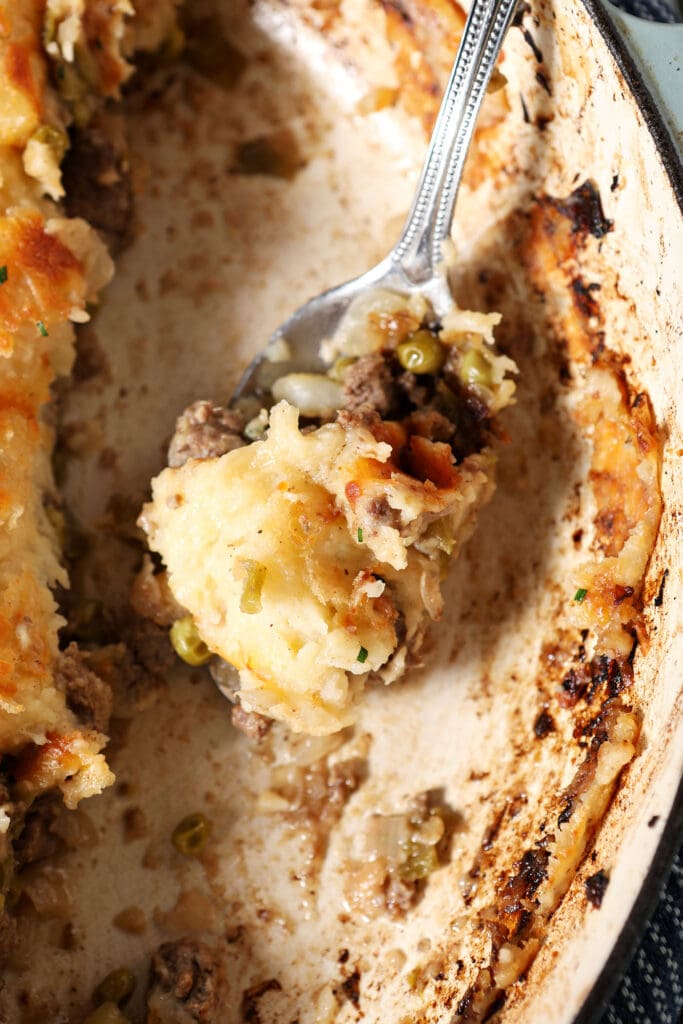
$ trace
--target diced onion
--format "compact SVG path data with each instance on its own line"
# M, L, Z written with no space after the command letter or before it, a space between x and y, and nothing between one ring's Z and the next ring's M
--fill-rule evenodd
M374 859L383 858L392 863L398 863L404 858L406 849L410 841L410 826L408 816L404 814L397 815L372 815L369 820L367 832L365 838L365 851L370 858Z
M285 337L279 336L270 341L265 351L265 355L268 360L273 363L284 362L291 360L292 356L291 348Z
M72 908L63 873L59 869L43 867L37 870L24 872L22 879L22 891L28 898L39 916L49 918L66 918L71 912Z
M292 373L279 378L272 386L272 394L276 401L284 400L296 407L304 417L331 417L343 405L343 389L340 383L322 374L304 373Z

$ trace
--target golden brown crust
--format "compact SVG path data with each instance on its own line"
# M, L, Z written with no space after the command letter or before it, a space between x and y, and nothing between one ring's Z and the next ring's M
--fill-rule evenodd
M5 145L24 146L41 121L44 107L46 80L46 65L40 44L43 4L37 0L24 0L20 3L10 0L3 0L0 4L0 79L3 85L3 100L0 109L0 141Z
M591 235L598 240L613 227L603 214L599 194L588 180L565 199L542 196L532 209L521 255L540 294L554 293L553 328L575 373L583 377L582 398L574 415L591 441L590 481L595 505L593 559L584 567L576 581L576 593L583 596L575 602L578 624L593 630L598 651L623 657L630 652L635 637L643 638L640 597L645 571L656 539L661 513L659 478L661 447L649 400L644 393L634 393L618 356L605 347L604 326L598 301L593 293L599 294L599 282L585 283L582 271L582 252Z
M74 307L82 304L84 293L83 269L78 259L58 238L48 232L43 216L38 211L22 209L16 213L0 218L0 265L7 266L7 280L0 290L0 351L7 355L11 350L20 326L42 322L47 331L53 322L66 320ZM45 395L37 397L38 405L45 400Z
M578 628L569 647L579 646L571 670L558 680L556 719L545 709L536 720L534 732L539 741L557 728L567 729L565 741L576 765L571 782L546 801L541 824L514 845L506 871L496 878L492 872L501 861L489 853L499 829L504 833L511 804L501 806L466 881L473 926L490 937L490 950L471 976L466 992L459 991L455 1019L474 1024L491 1018L516 991L516 982L524 977L547 938L550 921L579 872L620 785L621 773L638 753L641 723L633 686L632 652L636 643L645 639L641 588L657 535L661 506L659 485L660 441L649 400L629 380L627 363L606 347L598 281L592 286L585 269L588 251L612 226L603 214L598 193L589 181L566 198L538 197L524 214L515 214L506 228L514 239L515 252L539 298L548 334L560 353L561 379L573 381L572 413L588 446L588 496L593 502L594 529L589 548L590 561L566 585L566 599ZM542 675L548 675L548 664L542 663Z
M44 508L45 493L52 489L50 458L52 433L42 416L56 375L68 369L72 360L73 320L87 319L85 308L100 268L108 275L108 260L84 223L62 220L51 202L41 199L38 187L22 166L21 155L51 100L46 88L46 63L40 43L44 4L28 0L0 4L0 195L0 755L18 756L16 782L24 797L57 785L70 805L113 780L100 751L106 738L80 727L53 678L61 622L50 587L66 582L55 535Z

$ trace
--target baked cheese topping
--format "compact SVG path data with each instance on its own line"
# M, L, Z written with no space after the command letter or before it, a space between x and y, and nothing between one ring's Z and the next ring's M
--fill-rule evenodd
M241 704L245 709L285 721L295 730L318 734L336 731L352 721L362 687L371 674L389 683L403 673L409 656L418 652L429 619L438 619L443 609L440 584L446 563L472 531L477 510L491 495L493 459L483 422L512 398L513 384L504 374L515 366L494 351L488 338L494 318L456 311L446 324L428 329L420 324L429 311L408 309L405 297L381 293L369 304L363 298L364 341L358 339L358 308L327 349L337 358L332 375L287 375L272 390L300 398L296 406L284 398L245 427L247 436L260 426L261 438L211 457L191 457L164 470L153 483L153 499L140 516L151 547L163 556L173 597L191 615L203 645L239 670ZM186 424L172 447L172 463L183 445L189 455ZM463 323L483 329L483 335L461 330ZM300 412L314 422L301 429Z

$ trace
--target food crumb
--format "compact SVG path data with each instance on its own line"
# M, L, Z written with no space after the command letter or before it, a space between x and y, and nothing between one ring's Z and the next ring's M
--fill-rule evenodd
M129 934L140 935L146 931L147 925L146 915L140 907L136 906L129 906L120 911L113 919L114 926L120 930Z
M342 981L341 988L343 996L355 1006L358 1006L360 999L360 971L357 967L349 976Z
M609 882L609 876L601 869L585 880L584 885L587 899L596 909L600 908Z
M555 724L551 715L546 709L543 709L536 718L534 725L534 733L537 738L543 738L551 732L555 730Z
M147 821L143 810L137 806L133 806L126 809L123 814L123 822L124 842L128 843L147 837Z

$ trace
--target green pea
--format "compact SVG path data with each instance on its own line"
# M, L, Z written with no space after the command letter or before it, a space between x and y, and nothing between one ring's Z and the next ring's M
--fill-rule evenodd
M463 356L460 361L459 374L463 383L467 385L476 385L490 389L492 385L492 367L484 352L478 348L470 348Z
M237 146L231 173L243 175L260 175L288 180L293 179L305 162L293 133L286 128L266 136L261 136L244 141Z
M347 371L356 361L355 357L345 356L341 356L337 358L328 371L328 376L338 382L343 383Z
M174 622L170 630L170 638L172 646L180 658L188 664L196 667L207 663L213 655L200 636L192 616L187 616Z
M446 359L446 351L435 335L425 329L420 329L412 334L398 346L396 352L399 362L404 369L416 374L435 374L442 368Z
M129 1018L124 1015L115 1003L108 1001L103 1003L87 1016L82 1024L130 1024Z
M132 973L125 967L120 967L110 972L97 986L94 992L93 1000L97 1006L108 1003L119 1005L124 1003L131 995L136 985L136 980Z
M178 852L187 857L197 856L204 848L209 838L211 831L211 823L200 811L186 816L175 828L172 834L172 842Z
M267 571L266 565L252 560L245 560L244 564L246 571L246 575L240 602L240 612L247 614L255 614L261 611L262 605L261 598L262 590Z

